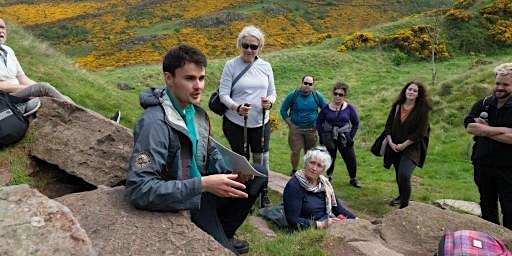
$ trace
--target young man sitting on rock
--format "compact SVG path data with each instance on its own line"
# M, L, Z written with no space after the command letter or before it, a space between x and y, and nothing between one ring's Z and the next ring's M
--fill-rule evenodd
M262 188L263 183L255 183L252 176L231 173L210 138L210 126L207 114L199 105L202 92L204 88L207 61L205 56L198 48L182 45L169 50L163 61L163 77L166 85L165 89L149 89L141 94L140 99L144 112L134 129L134 147L130 160L126 188L129 200L137 208L159 211L170 211L189 210L192 222L211 235L221 244L235 253L245 253L249 251L248 243L234 238L235 232L244 221Z

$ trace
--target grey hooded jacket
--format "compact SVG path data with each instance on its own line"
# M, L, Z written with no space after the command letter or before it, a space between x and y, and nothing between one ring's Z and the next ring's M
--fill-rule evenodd
M199 209L201 200L201 177L189 178L188 173L192 163L192 143L185 123L168 98L163 89L152 89L147 90L140 94L140 104L145 109L134 130L134 146L129 165L128 175L126 183L126 190L129 200L135 207L149 210L164 211L171 211ZM205 111L196 105L194 118L197 135L197 152L195 157L197 166L202 176L221 173L230 173L219 152L215 147L210 139L210 126L208 117Z

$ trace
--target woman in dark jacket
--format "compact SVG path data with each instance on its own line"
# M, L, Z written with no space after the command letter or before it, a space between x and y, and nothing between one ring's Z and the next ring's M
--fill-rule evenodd
M331 184L325 176L321 175L331 163L331 158L325 147L319 146L307 151L304 157L304 169L296 171L285 187L283 194L284 211L289 227L296 229L306 228L311 226L319 228L325 228L331 224L346 219L353 219L357 217L342 206L337 199Z
M392 165L394 166L399 193L399 196L389 203L393 206L400 205L400 209L408 206L411 193L411 186L410 182L413 171L416 166L422 167L426 156L426 152L428 144L429 128L429 113L432 109L431 101L423 84L417 81L409 81L403 88L399 96L392 106L387 119L385 130L389 147L384 157L385 166L388 168Z

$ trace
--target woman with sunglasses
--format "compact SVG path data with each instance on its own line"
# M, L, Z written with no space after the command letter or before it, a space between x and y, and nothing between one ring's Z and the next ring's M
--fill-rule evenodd
M344 83L339 82L334 84L332 89L333 95L333 100L321 110L316 121L316 127L318 131L320 139L320 143L326 147L332 159L332 162L327 171L327 175L330 181L332 178L337 151L339 151L345 163L350 178L349 183L352 187L361 188L356 176L357 172L357 166L356 157L353 145L355 135L359 125L359 117L354 107L345 101L349 86Z
M402 89L397 99L393 104L388 116L384 131L387 135L387 141L389 146L384 155L384 166L389 169L391 165L394 165L396 181L398 186L399 196L392 200L389 204L394 207L398 205L403 208L408 206L411 193L411 186L410 182L413 171L416 166L422 167L426 156L426 152L428 144L429 128L429 113L432 109L432 104L430 98L428 97L426 87L421 83L417 81L409 81Z
M240 52L240 55L228 61L225 65L220 79L219 96L222 103L228 107L223 117L223 131L233 151L249 159L252 152L252 161L265 167L269 171L269 139L270 135L269 110L277 98L272 67L269 63L258 57L264 45L265 39L261 30L254 26L245 26L238 36L236 45ZM267 178L261 196L262 206L270 206L270 201L267 194L267 186L268 180Z
M352 219L357 217L342 206L336 197L332 186L328 178L321 175L331 163L331 158L324 146L317 146L307 151L304 157L304 169L296 171L285 187L283 194L283 202L286 219L290 228L299 229L310 227L325 228L334 222L340 221L347 218Z

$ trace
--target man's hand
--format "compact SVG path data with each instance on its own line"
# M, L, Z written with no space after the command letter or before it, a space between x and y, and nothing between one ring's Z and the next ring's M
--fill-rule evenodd
M287 118L284 120L286 124L290 127L292 125L291 120L291 118Z
M245 185L237 181L238 175L236 174L217 174L213 175L201 177L201 182L202 192L209 192L220 197L246 198L249 196L247 194L239 189L246 189Z
M487 121L479 117L475 118L474 119L475 123L486 125L488 126L489 125Z

